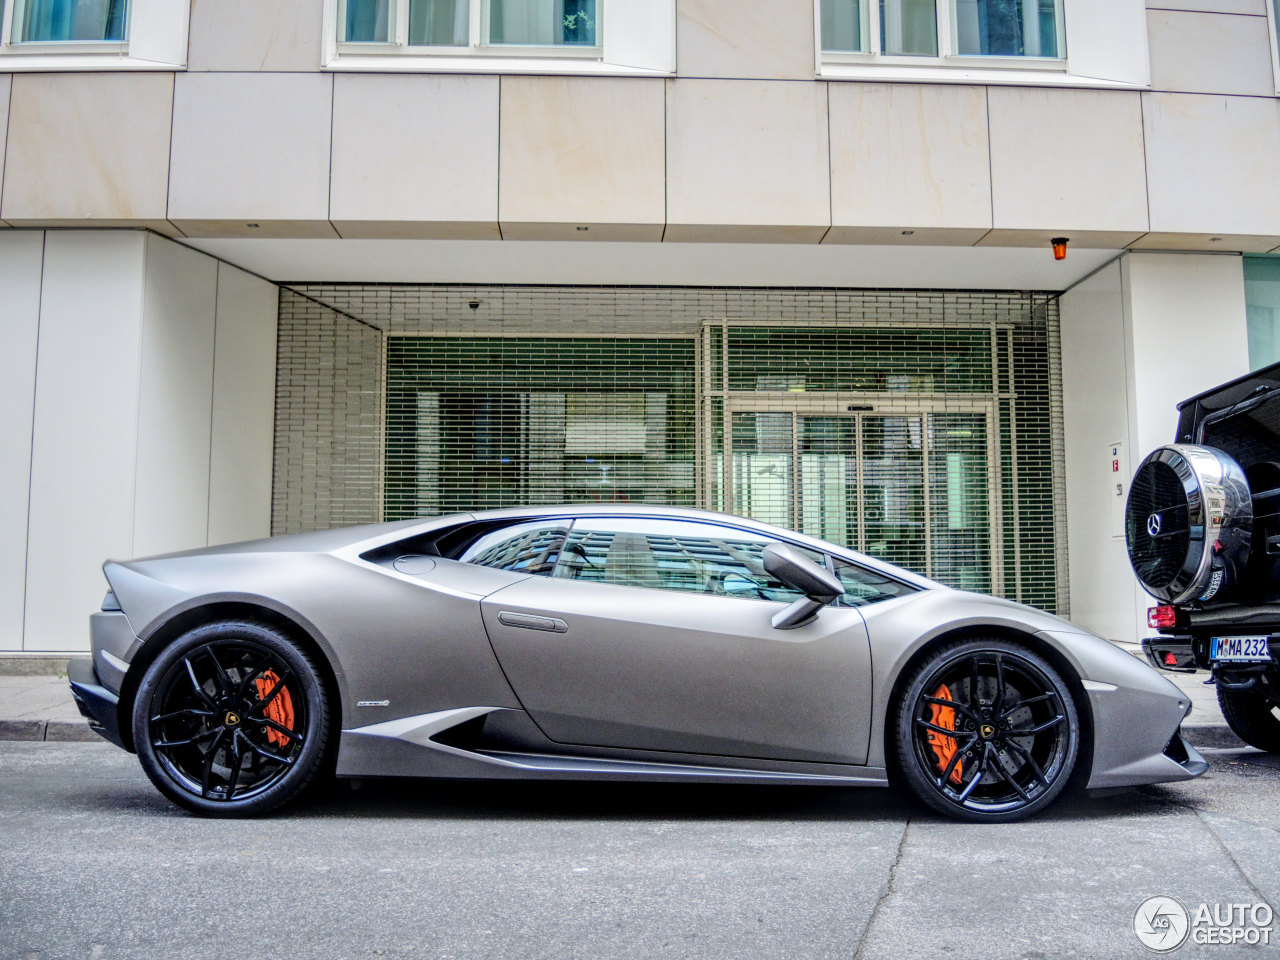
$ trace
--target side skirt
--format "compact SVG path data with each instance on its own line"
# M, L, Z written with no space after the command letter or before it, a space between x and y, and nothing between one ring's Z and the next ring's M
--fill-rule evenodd
M473 742L448 736L452 731L495 713L511 714L510 709L495 707L465 707L343 730L336 773L345 777L395 776L476 779L623 780L830 785L837 786L888 786L885 769L859 766L664 754L647 751L611 751L608 755L574 754L548 741L543 749L501 749L478 738Z

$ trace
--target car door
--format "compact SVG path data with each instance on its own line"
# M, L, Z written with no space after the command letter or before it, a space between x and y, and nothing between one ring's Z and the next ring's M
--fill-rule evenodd
M771 538L719 524L631 517L576 519L551 577L533 577L493 593L482 602L483 619L501 666L526 710L550 739L570 744L798 761L860 763L866 759L871 703L870 656L866 628L857 609L831 605L809 624L790 630L774 630L770 618L797 595L765 574L759 558Z

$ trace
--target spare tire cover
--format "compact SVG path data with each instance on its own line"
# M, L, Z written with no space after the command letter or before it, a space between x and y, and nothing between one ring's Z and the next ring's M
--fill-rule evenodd
M1252 501L1245 473L1235 460L1216 448L1178 444L1158 448L1141 463L1131 483L1125 515L1126 541L1130 562L1142 586L1157 599L1169 603L1225 599L1242 575L1248 557L1252 527Z

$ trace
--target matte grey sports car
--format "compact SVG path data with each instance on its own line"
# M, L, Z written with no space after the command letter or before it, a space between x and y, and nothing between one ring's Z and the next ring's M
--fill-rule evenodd
M674 780L882 786L894 775L930 806L964 820L1013 820L1045 808L1068 784L1104 788L1193 778L1208 765L1178 733L1189 700L1148 665L1060 618L1006 601L956 590L832 544L742 518L688 509L594 505L501 510L296 535L104 566L110 590L92 621L92 657L72 661L70 683L84 713L104 737L136 754L160 792L195 812L219 815L255 815L293 799L318 775L514 779Z

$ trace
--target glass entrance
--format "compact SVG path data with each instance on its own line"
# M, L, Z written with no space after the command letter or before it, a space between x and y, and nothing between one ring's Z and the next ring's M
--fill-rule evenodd
M839 543L964 589L992 592L999 567L992 559L997 543L991 501L993 462L989 410L886 412L813 409L751 409L747 401L727 409L728 427L723 481L731 511Z

